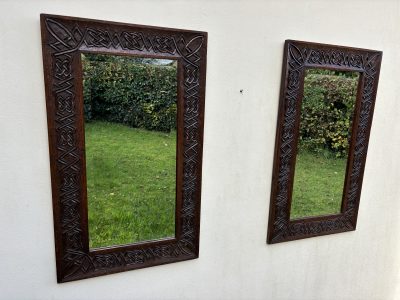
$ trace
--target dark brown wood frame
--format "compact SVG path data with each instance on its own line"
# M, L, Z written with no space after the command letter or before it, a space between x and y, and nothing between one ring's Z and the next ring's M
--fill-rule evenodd
M275 146L274 164L272 180L267 243L276 243L293 240L354 230L356 229L357 217L369 137L377 89L382 56L382 52L370 50L297 41L287 40L284 47L284 56L280 99ZM355 71L360 73L356 102L351 135L343 193L341 212L337 214L303 218L290 220L291 201L299 132L301 103L303 97L304 77L306 68L320 68L344 71Z
M203 127L206 70L207 33L203 32L136 25L86 19L42 14L41 19L42 42L50 154L55 240L57 272L57 282L64 282L130 270L198 258L199 253L199 237ZM87 211L82 78L82 72L80 56L81 52L102 53L125 55L137 55L148 57L174 59L178 60L177 166L176 205L176 231L175 237L120 246L94 249L89 249Z

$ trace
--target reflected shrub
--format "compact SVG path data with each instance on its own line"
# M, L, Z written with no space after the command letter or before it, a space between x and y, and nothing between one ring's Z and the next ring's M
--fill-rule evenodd
M84 54L82 58L83 71L84 109L86 121L97 120L119 123L134 127L167 132L176 128L177 70L176 65L159 65L156 60L143 58L90 54Z
M300 147L310 151L319 152L332 153L337 157L343 157L346 155L351 134L351 128L357 90L358 78L358 73L352 72L342 72L342 73L324 70L308 70L304 83L304 92L301 115L300 136Z

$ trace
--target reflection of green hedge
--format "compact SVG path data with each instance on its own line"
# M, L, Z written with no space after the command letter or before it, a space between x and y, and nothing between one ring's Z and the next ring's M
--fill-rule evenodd
M349 143L349 139L357 89L358 77L354 76L345 75L340 74L336 75L329 71L323 71L309 70L304 83L304 94L302 106L302 113L300 131L300 146L310 150L320 152L326 150L330 152L334 152L337 157L346 155Z
M141 59L104 55L92 55L86 54L82 58L84 73L84 80L83 84L84 94L85 120L89 121L93 119L126 124L133 127L144 128L149 130L166 131L176 128L177 75L176 66L151 64L147 62L143 63L146 59Z

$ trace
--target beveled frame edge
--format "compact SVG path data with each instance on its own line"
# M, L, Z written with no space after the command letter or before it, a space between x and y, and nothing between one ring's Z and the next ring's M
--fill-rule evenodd
M200 210L205 91L207 44L207 32L138 25L45 14L41 14L42 47L49 142L57 273L57 282L64 282L191 259L199 257ZM86 182L85 178L82 98L80 78L80 52L104 52L125 55L137 55L153 57L162 56L178 60L178 71L183 80L178 83L178 100L182 98L180 112L178 107L177 122L182 124L181 133L181 142L177 144L177 196L176 233L176 237L133 244L94 249L88 249L87 215L85 205Z
M382 55L380 51L291 40L285 40L284 52L275 144L274 157L267 236L267 243L270 244L354 230L356 229L358 210L366 158L379 77ZM303 94L304 72L305 68L321 68L345 71L356 71L360 72L355 110L345 178L342 206L339 214L312 217L290 220L290 210L300 119L300 107Z

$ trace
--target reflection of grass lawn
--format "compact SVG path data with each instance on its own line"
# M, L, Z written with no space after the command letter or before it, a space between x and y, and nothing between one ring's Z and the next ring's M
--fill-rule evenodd
M175 180L176 132L164 133L132 128L123 125L104 122L91 122L85 124L86 154L89 225L89 239L90 247L97 247L131 243L139 241L175 236Z
M291 209L291 219L296 218L321 215L332 214L340 212L342 197L345 171L346 171L346 158L325 157L321 154L316 154L305 151L299 151L296 162L295 171L295 175L293 191Z

